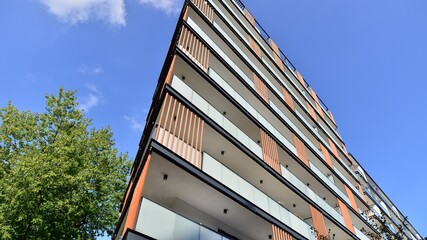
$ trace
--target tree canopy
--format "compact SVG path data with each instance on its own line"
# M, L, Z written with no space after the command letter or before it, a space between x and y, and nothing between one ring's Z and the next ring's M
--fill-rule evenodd
M98 129L92 128L92 121L84 116L83 111L79 109L74 91L66 91L60 88L58 96L51 95L46 97L46 108L44 113L35 113L28 111L21 111L14 107L11 102L0 110L0 239L93 239L105 232L111 234L118 219L119 205L123 196L131 164L126 154L119 153L115 145L112 132L109 127Z

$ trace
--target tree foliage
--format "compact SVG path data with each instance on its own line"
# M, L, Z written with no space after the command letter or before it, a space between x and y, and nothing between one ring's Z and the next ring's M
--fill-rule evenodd
M111 233L118 218L118 209L126 184L126 178L130 168L130 162L125 154L119 153L112 138L113 134L110 128L93 129L92 123L77 106L77 102L73 91L66 91L61 88L58 96L46 96L46 111L42 113L33 113L29 111L20 111L10 103L0 111L0 239L93 239L104 232Z
M394 232L389 228L387 220L383 211L380 216L372 215L368 218L371 220L377 219L378 223L378 224L374 223L373 225L379 232L379 234L367 231L363 228L362 227L361 231L372 240L380 240L384 239L391 240L403 240L404 238L403 229L403 225L405 225L408 217L404 217L402 224L398 226L398 231Z

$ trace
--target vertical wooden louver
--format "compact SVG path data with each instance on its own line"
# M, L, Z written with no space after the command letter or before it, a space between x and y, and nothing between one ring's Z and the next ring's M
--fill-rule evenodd
M316 109L320 116L324 119L325 116L324 115L323 109L321 108L318 97L314 90L311 88L310 87L311 94L313 97L315 101L315 105Z
M346 205L338 199L338 204L341 211L341 213L343 217L345 225L352 233L356 233L355 232L352 222L349 212L349 211Z
M191 163L196 167L201 168L202 149L202 145L204 126L204 121L171 95L167 94L164 101L160 114L158 126L155 136L155 139L166 147Z
M298 70L295 70L297 77L298 81L305 87L306 86L304 80L304 79L301 74L300 74Z
M252 14L245 8L244 10L244 14L245 16L252 25L255 26L255 20Z
M183 26L179 39L177 44L180 49L185 53L200 67L201 67L206 73L208 68L210 55L210 51L208 47L190 31L187 27Z
M317 209L310 205L310 212L312 217L314 228L317 231L318 235L318 239L322 239L324 238L319 238L319 234L321 236L328 236L328 231L327 233L324 217Z
M307 102L306 103L307 107L309 111L310 116L316 121L317 121L317 116L314 110L311 105Z
M285 71L285 68L283 63L280 57L280 51L278 47L272 39L270 37L269 41L270 45L274 52L273 56L275 61L275 62L279 68L283 71Z
M298 158L305 164L308 166L309 166L309 162L305 145L304 144L296 135L293 135L294 145L296 149Z
M333 141L329 138L328 137L328 142L331 148L332 152L338 160L339 157L338 151Z
M168 73L165 80L165 84L170 84L170 83L172 79L172 75L176 60L176 55L174 55L170 66L168 72Z
M326 147L322 144L320 142L321 150L321 151L324 157L324 159L331 168L333 167L329 152L327 151Z
M340 143L342 144L342 148L345 154L349 159L350 157L346 148L345 144L344 143Z
M295 110L294 103L291 95L288 91L288 90L283 87L282 88L281 87L282 93L284 97L284 99L287 105L291 107L291 109Z
M328 112L327 110L328 114L330 117L333 123L336 125L336 123L332 113L329 109Z
M206 0L191 0L192 3L206 16L208 20L212 22L213 21L214 11L213 9Z
M249 35L249 41L251 49L255 52L258 57L261 57L262 55L261 49L257 42Z
M274 139L273 139L266 133L261 129L260 128L261 142L262 146L263 158L264 162L265 162L276 171L279 173L281 173L280 167L280 163L278 153L278 149L277 144Z
M258 76L254 73L253 72L254 83L256 92L268 103L269 103L268 90L264 82L261 81Z
M293 240L292 236L287 232L279 227L275 225L272 225L272 239L275 240Z
M358 211L358 209L355 199L353 192L345 185L344 186L345 190L348 197L350 201L350 204L357 213Z

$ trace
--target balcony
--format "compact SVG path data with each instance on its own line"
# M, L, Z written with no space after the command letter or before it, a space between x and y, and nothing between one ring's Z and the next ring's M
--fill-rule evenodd
M230 239L218 233L184 217L144 197L142 200L137 223L135 230L153 238L139 238L132 236L133 238L128 237L127 240L136 239L134 240L151 239L171 239L194 240L228 240Z
M194 91L186 83L190 84L195 80L192 80L187 77L185 83L174 75L172 82L172 87L184 96L189 96L188 100L213 120L251 152L256 155L259 159L263 159L261 147L255 141L253 137L249 136L231 121L219 111ZM284 137L267 121L263 118L261 114L233 89L228 83L218 76L216 72L209 68L208 73L219 86L221 87L230 95L245 109L252 115L252 117L262 123L277 138L283 143L287 142L288 146L291 146L295 155L295 147ZM302 181L298 180L300 183L297 182L297 178L293 175L295 178L287 178L287 180L296 180L294 181L289 181L304 194L311 199L340 223L344 225L342 217L330 204L337 205L336 198L334 203L327 203L320 197L312 191L306 188ZM348 197L344 194L322 173L311 163L310 166L315 173L340 196L349 204L350 204ZM205 87L201 88L199 85L197 88L203 91L210 91ZM314 183L314 180L308 180L306 176L305 181ZM308 175L302 169L301 170L300 174ZM333 201L334 197L330 197L328 201ZM228 109L227 112L235 112L234 110ZM238 120L239 124L243 121L242 120ZM323 195L332 193L325 192ZM215 101L219 101L217 96ZM224 107L223 103L220 107Z
M308 239L316 239L311 230L311 226L306 223L298 217L293 214L287 209L283 207L276 201L271 198L263 192L249 183L205 152L203 154L203 161L202 170L212 177L220 182L260 208L296 231Z

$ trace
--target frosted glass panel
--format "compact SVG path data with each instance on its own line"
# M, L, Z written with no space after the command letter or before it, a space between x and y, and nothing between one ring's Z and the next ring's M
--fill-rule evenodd
M241 195L248 200L252 202L254 201L254 199L253 186L251 185L247 182L241 178L239 178L239 194Z
M258 189L254 188L254 203L259 207L264 210L264 211L269 212L268 199L267 195L266 195Z
M174 234L174 240L199 240L199 225L184 218L178 215L176 215L175 225Z
M203 152L202 170L214 178L219 180L222 179L221 167L222 167L220 163L215 160L207 154Z
M269 197L269 202L270 214L275 217L275 218L280 220L281 219L280 212L280 205L276 202L270 198Z
M232 189L233 191L238 192L238 176L230 170L226 168L223 168L222 171L222 179L224 184L228 187Z
M200 231L200 240L222 240L222 237L216 233L210 230L205 228L201 228Z
M157 239L174 239L173 234L174 236L175 213L160 206L146 199L143 199L140 210L135 230Z

